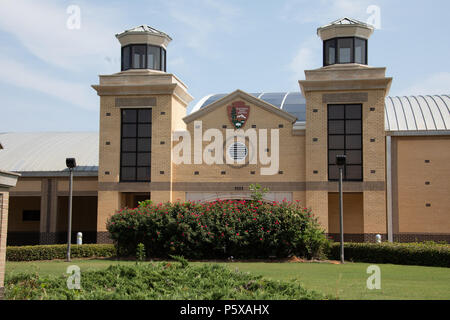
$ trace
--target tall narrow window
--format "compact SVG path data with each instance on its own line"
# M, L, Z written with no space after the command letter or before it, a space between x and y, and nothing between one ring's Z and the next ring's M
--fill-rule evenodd
M162 48L161 49L161 70L165 72L166 70L166 50Z
M146 68L146 56L145 58L146 52L146 46L142 45L135 45L131 47L132 51L132 68L135 69L142 69Z
M355 38L355 63L363 64L367 64L366 59L366 50L367 40L362 39L358 38Z
M152 125L152 116L151 109L122 109L121 127L121 165L120 180L124 182L148 182L151 178L151 147Z
M131 64L130 66L131 61L130 50L131 50L129 46L127 46L122 48L122 70L127 70L131 68Z
M148 63L147 68L150 69L161 70L161 61L160 63L161 48L159 47L152 46L148 46L147 51L147 59Z
M339 63L349 63L353 62L353 38L341 38L339 39L338 40L338 51Z
M328 175L331 182L339 179L339 168L336 164L336 155L345 154L347 157L346 165L344 168L344 180L349 181L363 181L362 158L362 105L358 104L350 104L346 105L328 105Z
M335 64L336 62L336 39L330 39L332 40L325 41L324 46L325 53L324 57L325 59L324 64L325 66Z

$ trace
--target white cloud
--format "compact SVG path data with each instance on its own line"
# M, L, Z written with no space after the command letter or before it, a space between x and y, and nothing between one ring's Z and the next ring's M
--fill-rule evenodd
M81 67L98 66L99 62L105 63L105 57L117 51L117 42L111 35L117 31L105 27L111 24L101 22L102 17L114 22L114 17L112 13L106 14L90 4L80 4L81 20L81 29L67 29L67 21L70 16L66 10L70 3L63 4L42 0L38 1L8 0L2 2L2 8L0 12L0 30L7 32L15 36L26 49L34 55L47 63L70 70L77 70ZM97 14L95 20L89 15Z
M177 22L184 26L183 30L183 34L180 38L184 41L188 47L195 49L198 53L211 54L210 46L213 41L218 39L215 34L221 32L231 34L235 28L234 20L240 16L241 12L239 8L232 5L214 0L198 0L189 2L177 1L171 1L166 3L169 15Z
M367 7L374 1L370 0L320 0L316 1L304 0L288 0L285 4L282 10L282 18L285 19L301 23L308 23L325 24L343 17L349 17L364 21L370 16L366 13Z
M448 94L450 94L450 72L437 72L439 73L432 74L426 77L421 81L399 92L399 96L420 95Z
M313 69L320 67L321 59L322 56L321 51L321 43L316 37L312 37L307 40L301 44L296 54L293 58L289 66L289 70L292 72L295 83L299 80L305 79L304 70L308 70Z
M91 87L83 83L77 83L58 78L51 77L40 70L33 69L17 61L0 56L0 81L3 82L31 90L35 90L60 99L76 106L89 110L96 110L98 102L97 102L95 93Z

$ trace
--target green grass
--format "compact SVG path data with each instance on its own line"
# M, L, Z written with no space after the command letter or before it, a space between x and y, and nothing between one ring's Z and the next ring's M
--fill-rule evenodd
M370 264L360 263L348 263L344 265L337 265L325 263L258 263L219 263L234 270L237 268L241 271L264 276L268 279L279 280L288 280L297 279L308 289L316 290L325 294L330 294L340 299L407 299L411 300L420 299L437 300L441 299L450 300L450 268L444 268L379 264L381 271L381 290L367 290L366 281L369 276L366 272L367 268ZM22 272L37 272L42 275L64 275L68 265L74 264L78 265L82 271L101 269L115 264L132 265L135 261L93 260L74 260L70 263L62 261L12 262L6 262L6 277ZM192 264L203 264L198 261Z

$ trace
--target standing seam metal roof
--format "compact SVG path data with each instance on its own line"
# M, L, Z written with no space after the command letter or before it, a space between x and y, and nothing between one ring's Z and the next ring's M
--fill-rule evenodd
M65 159L69 157L76 157L77 166L74 171L79 172L98 172L99 136L98 132L48 132L44 133L0 133L0 140L4 148L0 152L0 169L16 172L56 172L67 171Z
M447 95L429 95L425 96L419 95L420 96L398 97L387 97L385 111L385 127L386 131L443 131L450 130L450 97Z

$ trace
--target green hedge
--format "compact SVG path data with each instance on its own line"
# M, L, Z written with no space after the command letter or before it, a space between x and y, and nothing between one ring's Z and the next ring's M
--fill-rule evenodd
M388 264L411 265L442 267L450 267L450 246L430 243L384 243L380 244L366 243L345 243L344 250L344 255L346 261ZM328 257L333 260L340 260L340 243L331 244Z
M303 207L297 202L292 203L288 201L268 203L256 200L246 201L217 201L211 202L179 202L154 205L150 203L143 203L138 208L121 210L115 214L108 220L107 227L111 237L117 245L119 256L135 256L138 243L144 243L147 257L165 258L169 255L181 255L190 259L225 259L231 256L240 259L278 257L287 257L292 254L298 256L311 258L320 256L327 242L324 232L310 210Z
M29 246L7 247L6 252L6 261L30 261L41 260L66 259L67 245L37 245L35 246ZM114 245L110 244L85 244L83 245L71 245L71 257L74 258L108 257L113 257L117 254Z

